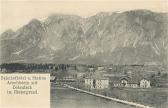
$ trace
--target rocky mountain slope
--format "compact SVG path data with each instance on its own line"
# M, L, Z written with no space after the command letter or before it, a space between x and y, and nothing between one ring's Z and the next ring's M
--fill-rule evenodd
M157 13L146 10L135 10L133 11L128 11L120 13L108 13L102 12L95 15L87 18L83 18L79 16L71 15L54 14L49 16L44 22L40 21L36 19L31 20L28 24L19 29L15 32L11 30L7 30L7 31L1 34L1 41L0 45L1 51L1 62L4 63L18 62L35 63L78 63L101 64L168 64L168 13Z

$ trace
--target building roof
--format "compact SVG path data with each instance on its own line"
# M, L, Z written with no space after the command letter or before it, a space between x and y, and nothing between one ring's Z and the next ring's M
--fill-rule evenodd
M132 76L132 77L124 76L124 77L115 76L110 78L110 80L112 83L121 83L121 80L123 80L124 79L127 80L129 84L130 83L130 84L139 84L140 81L143 79L147 79L140 76L138 77L138 76ZM148 79L147 80L148 80Z
M110 82L115 83L120 83L120 78L122 77L111 77L110 80Z

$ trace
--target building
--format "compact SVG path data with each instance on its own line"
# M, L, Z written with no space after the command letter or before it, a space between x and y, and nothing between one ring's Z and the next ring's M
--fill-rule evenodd
M139 86L139 84L137 83L130 83L125 87L134 88L138 88Z
M127 87L128 83L128 79L127 78L124 78L120 79L121 86L126 87Z
M113 87L121 87L134 88L138 88L139 82L138 83L137 79L126 77L122 77L120 78L116 78L114 79L118 81L113 81L115 80L112 81Z
M111 81L110 81L113 87L129 87L131 83L129 82L129 78L127 77L121 77L115 76L111 78Z
M92 89L104 89L109 87L109 79L105 78L85 78L84 80L85 86L86 86Z
M94 72L96 70L93 68L88 68L89 72Z
M112 87L121 87L121 83L119 79L121 78L119 77L114 77L114 76L110 78L110 83Z
M128 77L128 83L126 87L131 88L139 88L139 83L141 82L139 82L141 78L136 76L132 76L134 77Z
M142 79L141 81L140 79L140 88L150 88L151 86L150 85L150 81L146 79Z
M138 77L112 77L110 81L110 82L112 85L112 87L119 87L134 88L149 88L150 86L150 81L146 79Z
M101 71L105 69L105 68L101 66L100 66L96 68L98 69L96 70Z
M103 77L108 77L109 78L116 77L120 78L123 77L127 76L120 73L112 73L108 74L110 73L105 73L104 75L103 73Z
M77 75L78 80L79 78L83 78L85 75L85 73L82 73L78 72Z
M77 74L69 74L71 75L67 75L63 77L63 81L68 81L66 82L70 81L68 82L73 82L77 80Z

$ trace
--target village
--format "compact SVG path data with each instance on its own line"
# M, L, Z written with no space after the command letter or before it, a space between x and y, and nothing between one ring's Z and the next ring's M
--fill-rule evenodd
M88 71L86 72L80 72L73 68L71 68L67 69L67 72L63 75L56 73L53 75L51 75L51 82L60 83L64 83L73 84L73 86L82 86L89 89L108 89L112 87L115 88L141 88L146 89L150 88L163 87L168 87L168 83L167 79L159 78L162 76L161 73L157 73L157 75L153 74L142 74L133 72L130 68L130 71L129 69L123 72L112 72L112 68L108 68L100 66L99 67L93 68L88 68ZM166 77L167 74L164 74L164 77ZM153 75L155 75L155 79L154 77Z
M51 91L55 92L64 90L67 92L72 92L71 89L74 89L79 90L86 93L97 95L101 95L101 97L107 97L112 98L138 103L144 105L158 107L162 105L165 106L167 105L167 95L168 81L168 74L167 70L168 69L163 66L141 65L99 65L77 64L27 64L12 63L8 64L1 64L0 67L0 72L3 73L46 73L50 74L50 83ZM73 91L73 92L78 93L78 92ZM84 95L86 94L81 94Z
M121 88L130 88L134 89L139 88L147 89L152 88L167 88L168 86L168 75L167 68L161 66L135 65L100 65L70 64L27 64L11 63L9 64L2 64L0 65L0 69L1 73L11 73L15 72L20 73L49 73L51 77L51 82L53 82L57 84L62 84L69 83L74 85L75 86L82 86L91 89L100 89Z
M84 66L72 66L68 68L61 70L57 70L57 72L53 72L50 77L51 79L51 87L56 88L65 87L69 86L67 87L73 88L77 90L82 91L93 94L100 95L123 100L131 102L139 103L145 105L153 106L157 108L159 106L164 103L164 106L167 105L166 102L167 95L164 94L167 93L168 81L167 74L165 70L160 71L161 69L155 66L143 66L139 65L131 66L120 66L116 65L118 66L88 66L84 68L82 67Z

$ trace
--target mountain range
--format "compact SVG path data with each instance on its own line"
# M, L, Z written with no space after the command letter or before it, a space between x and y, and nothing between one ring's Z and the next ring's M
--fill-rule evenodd
M43 21L33 19L27 24L22 27L16 31L10 29L1 34L0 44L1 52L1 63L63 63L90 64L153 64L161 65L164 64L168 64L168 13L164 13L154 12L147 10L131 10L133 11L117 12L101 12L93 16L87 18L83 18L76 15L54 14L51 15Z

